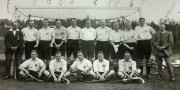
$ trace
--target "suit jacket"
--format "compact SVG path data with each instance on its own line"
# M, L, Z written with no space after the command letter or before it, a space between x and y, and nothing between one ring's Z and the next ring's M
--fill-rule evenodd
M5 48L10 48L16 46L19 48L23 47L23 41L24 43L23 37L23 33L20 31L16 31L16 33L14 36L13 31L8 31L5 35L4 42L5 46L7 47Z
M174 42L173 41L173 36L171 32L167 31L164 32L163 43L162 47L163 46L165 46L165 49L161 51L156 48L159 46L160 46L161 32L159 31L160 32L156 32L153 36L152 40L152 44L154 48L154 55L158 55L165 52L166 55L169 56L173 53L172 52L171 46L172 47Z

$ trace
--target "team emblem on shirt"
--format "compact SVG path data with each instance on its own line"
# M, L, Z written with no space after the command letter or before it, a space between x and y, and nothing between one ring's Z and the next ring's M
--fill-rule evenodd
M34 65L37 67L37 64Z
M86 66L83 67L86 68Z
M102 67L105 67L107 65L102 65Z

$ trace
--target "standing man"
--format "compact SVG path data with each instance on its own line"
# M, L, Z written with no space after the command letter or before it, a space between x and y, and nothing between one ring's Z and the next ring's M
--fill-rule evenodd
M19 31L17 27L18 27L18 23L17 22L13 22L12 25L12 29L9 29L11 30L7 32L4 39L5 49L5 58L6 58L5 62L6 68L5 72L5 76L4 78L5 80L10 78L10 72L11 62L13 59L13 55L15 55L15 62L17 63L15 63L17 67L15 67L16 69L16 75L18 74L18 70L17 68L21 62L22 61L23 47L23 42L24 44L23 37L23 33Z
M71 22L72 25L71 26L67 28L67 56L69 61L72 53L73 53L74 59L73 59L74 61L77 57L77 52L80 50L79 45L79 40L80 32L81 28L76 25L77 21L76 23L76 19L72 19Z
M146 25L145 22L145 18L139 18L140 25L135 28L136 32L137 30L138 36L137 47L138 59L139 63L139 67L141 70L142 72L143 70L143 62L145 61L143 61L145 57L146 63L147 78L149 79L152 77L150 77L150 73L151 63L149 61L151 54L152 49L151 46L151 42L152 36L155 32L155 30L151 27Z
M81 47L84 57L90 60L91 62L92 60L92 59L94 56L94 52L95 46L94 42L96 38L96 33L95 29L91 27L91 21L89 20L87 20L85 24L87 26L81 30L80 35L80 39L82 40L81 43Z
M55 59L50 61L49 67L50 73L48 73L52 76L49 76L49 79L52 81L57 82L61 82L62 78L62 77L66 77L70 75L69 71L68 73L67 70L67 64L66 60L62 59L61 54L60 52L56 52L55 57Z
M173 36L171 32L165 30L165 24L160 24L159 27L160 32L159 30L158 32L154 34L152 43L154 47L154 54L156 58L158 66L159 76L160 76L160 80L163 80L164 79L163 75L162 66L162 59L163 57L166 63L169 76L171 81L172 81L176 80L174 79L174 75L173 66L172 67L170 56L171 58L172 51L171 47L173 46Z
M53 47L53 44L55 35L55 31L53 29L49 28L48 23L50 22L46 19L44 19L43 22L43 28L39 30L38 35L38 40L36 46L37 47L38 45L38 50L39 58L44 61L45 61L46 65L47 63L48 65L51 58L51 47Z
M52 56L55 56L55 53L58 51L60 51L63 57L65 56L65 43L67 35L66 30L66 28L61 25L61 21L62 20L59 19L55 20L56 26L54 29L55 33L55 37L54 46L52 52Z
M110 31L111 33L112 29L108 27L106 27L106 21L105 20L101 20L100 24L102 25L100 27L96 29L96 38L97 42L95 48L95 59L99 58L98 57L98 53L99 51L103 51L104 55L104 57L107 61L109 58L109 50L110 46L109 43L109 39Z
M111 78L115 73L114 70L109 70L109 65L110 65L108 60L104 59L104 55L102 51L99 51L98 55L98 59L93 62L93 68L95 73L94 74L95 79L104 80Z
M123 52L128 51L129 51L131 55L133 60L137 61L137 52L136 47L137 49L136 43L137 45L137 39L138 35L136 31L131 28L132 27L131 22L128 22L127 25L127 27L124 31L124 40L125 38L124 44L125 42L128 46L125 45Z
M22 30L23 36L24 34L25 48L25 58L26 60L30 58L31 58L31 51L35 49L36 48L36 44L37 38L38 30L34 28L34 21L33 20L29 20L29 26L23 29Z

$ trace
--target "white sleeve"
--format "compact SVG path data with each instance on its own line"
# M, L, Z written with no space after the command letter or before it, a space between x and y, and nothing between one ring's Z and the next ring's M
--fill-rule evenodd
M119 63L119 72L124 71L124 68L122 64L122 61L119 61L118 65Z
M97 64L95 60L93 63L93 66L94 72L97 72L98 70Z
M108 71L109 71L109 61L107 61L106 64L105 70Z
M40 67L42 67L46 64L41 60L39 61Z
M19 66L26 68L28 67L29 61L30 60L27 60L24 62Z
M64 60L62 70L65 71L67 71L67 62L65 61Z
M54 66L53 60L51 60L49 66L49 70L54 70L55 69Z

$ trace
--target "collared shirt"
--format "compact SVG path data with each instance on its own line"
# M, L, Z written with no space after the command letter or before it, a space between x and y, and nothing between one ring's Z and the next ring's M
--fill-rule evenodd
M66 30L67 31L65 27L61 26L60 28L55 28L57 27L54 28L55 34L55 39L60 39L66 41L67 34Z
M93 62L93 67L95 72L102 72L109 71L109 61L105 59L104 59L101 63L98 59Z
M50 41L54 38L55 34L55 32L52 28L46 27L48 28L43 28L39 30L38 34L38 38L39 40Z
M111 30L110 39L111 41L115 42L119 42L124 41L124 38L123 31L119 30L117 31L113 30L112 32Z
M75 62L71 65L71 68L76 69L83 70L84 72L85 68L89 68L89 70L92 66L91 62L88 60L84 58L81 62L78 58L77 58Z
M95 40L96 37L96 33L95 29L90 27L91 28L85 28L87 27L83 28L80 32L80 39L85 40Z
M79 39L81 28L77 26L75 27L70 26L70 27L67 28L67 39L71 39L75 40Z
M49 65L49 69L52 70L54 70L54 72L58 72L67 71L67 62L65 60L61 59L59 62L55 59L53 60L51 60Z
M137 31L138 35L138 40L147 40L152 39L152 34L156 33L155 32L155 30L151 27L146 25L142 26L144 27L138 26L134 29Z
M108 27L103 27L105 28L100 27L96 29L96 40L99 41L108 41L109 39L110 31L111 33L112 29Z
M14 29L13 31L11 27L10 31L12 31L15 37L16 31L18 31L20 30L18 29L17 28L14 32Z
M120 60L118 63L119 67L119 71L130 72L136 70L136 62L130 59L129 61L125 61L124 59Z
M38 30L34 28L31 29L28 27L25 28L24 29L23 27L22 32L24 36L24 40L27 41L36 41L38 32Z
M25 68L27 68L27 70L31 70L36 72L40 71L41 68L45 65L43 61L41 59L37 58L35 59L37 60L32 60L31 58L25 61L25 62L20 65L21 66Z
M125 42L128 42L126 43L131 42L136 42L136 41L138 37L138 35L136 31L131 29L132 30L124 30L124 36Z

